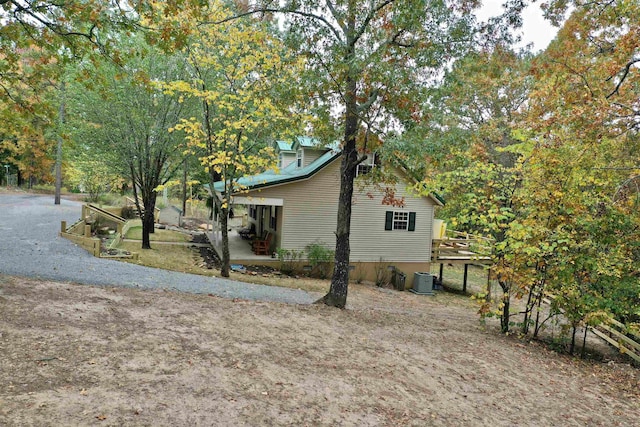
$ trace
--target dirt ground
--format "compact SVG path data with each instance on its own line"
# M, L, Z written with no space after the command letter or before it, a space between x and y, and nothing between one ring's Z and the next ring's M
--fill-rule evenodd
M0 425L18 426L133 425L173 426L214 425L332 425L536 426L637 425L640 418L640 371L620 362L587 362L554 353L540 345L497 334L495 325L481 325L470 300L442 294L433 298L352 284L348 309L227 300L212 296L96 287L36 281L0 276Z

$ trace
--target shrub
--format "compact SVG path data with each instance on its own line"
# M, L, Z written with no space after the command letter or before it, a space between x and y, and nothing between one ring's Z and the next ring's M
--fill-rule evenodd
M306 247L307 257L312 268L312 275L316 276L322 279L324 279L328 277L330 270L330 266L334 256L334 252L319 242L311 243Z
M389 265L385 260L381 257L378 262L376 262L374 266L375 270L376 277L375 284L379 287L388 286L390 282L390 273L388 269Z
M278 258L280 262L280 271L285 274L292 275L296 270L298 264L301 259L304 252L302 251L290 250L279 248L276 251Z
M135 206L129 205L127 206L122 207L121 212L121 217L125 219L133 219L137 218L137 209Z

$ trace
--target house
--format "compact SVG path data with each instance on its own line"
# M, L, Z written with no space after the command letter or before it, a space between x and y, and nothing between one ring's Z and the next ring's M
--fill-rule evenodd
M293 150L293 143L291 142L278 140L275 144L276 151L278 154L278 168L283 169L290 164L296 161L296 151Z
M234 196L233 203L247 205L249 223L253 225L259 236L268 231L272 236L269 254L280 248L301 251L309 244L320 244L332 250L335 246L335 234L337 219L337 209L340 186L340 151L335 147L322 147L313 138L299 137L291 143L278 142L276 147L283 165L278 171L269 171L253 176L242 177L238 182L244 188ZM399 177L398 184L390 185L395 192L395 199L404 199L404 204L396 207L383 204L384 191L356 177L353 202L350 240L352 272L350 278L375 281L377 275L389 275L391 270L397 269L406 275L406 287L411 286L414 272L429 271L430 267L433 230L434 208L443 204L435 195L419 196L408 190L411 181L401 169L393 169ZM357 176L365 175L378 165L375 155L369 155L368 159L358 166ZM274 263L269 257L243 259L231 252L232 262L264 264ZM214 187L220 192L222 182ZM292 157L295 153L295 160L288 162Z

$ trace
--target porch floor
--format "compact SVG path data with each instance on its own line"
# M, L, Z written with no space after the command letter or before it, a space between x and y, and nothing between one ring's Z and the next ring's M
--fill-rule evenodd
M240 263L244 261L274 261L271 256L259 255L254 254L252 250L251 242L242 238L237 232L242 228L241 224L237 221L230 221L229 242L230 259L232 263ZM218 240L216 240L213 232L208 232L209 239L212 243L214 249L221 257L222 249L222 240L221 233L218 233Z

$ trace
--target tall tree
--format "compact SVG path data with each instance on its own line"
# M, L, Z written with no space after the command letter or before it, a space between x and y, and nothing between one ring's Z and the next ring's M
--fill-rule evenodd
M176 56L166 56L136 39L131 41L134 54L122 67L106 61L101 63L96 73L103 78L98 80L91 92L77 88L74 92L78 98L68 103L76 102L75 111L69 115L87 123L82 129L87 143L91 143L98 153L120 168L122 175L130 178L143 228L142 249L151 249L149 235L154 231L154 212L158 187L166 183L181 164L181 150L182 136L168 131L178 123L184 105L175 98L164 93L157 86L157 81L170 81L181 77L184 70L183 58Z
M521 141L514 136L516 117L526 106L526 101L532 82L528 74L529 60L527 54L515 52L503 45L497 45L492 48L470 53L451 67L440 87L432 91L427 112L433 125L420 145L397 155L408 158L410 164L417 165L426 160L422 166L428 189L439 188L448 202L441 213L456 229L488 237L495 243L491 252L484 254L493 258L492 272L502 290L500 319L503 331L509 331L510 302L513 293L518 291L515 284L520 278L511 267L514 248L510 247L507 232L522 207L518 198L521 185L523 153L519 148ZM416 161L409 158L412 153L420 155ZM489 310L489 304L482 309Z
M55 86L62 91L59 79L64 72L64 64L79 57L103 55L107 53L114 60L119 61L118 51L114 47L115 38L110 33L112 29L130 31L136 24L138 17L131 7L142 8L145 2L127 2L116 0L67 0L62 2L43 0L0 0L0 105L8 105L11 112L4 124L22 120L21 116L39 115L46 118L47 126L54 127L54 117L58 111L58 124L55 128L58 142L56 158L56 186L55 203L60 204L62 149L62 125L64 114L64 103L55 105L56 99L45 95ZM31 96L24 96L25 87L30 90ZM23 67L27 57L29 67ZM33 52L37 52L37 60L34 60ZM42 90L44 84L47 90Z
M556 257L544 261L549 290L557 296L556 306L571 319L572 327L603 321L608 316L615 316L624 321L638 320L638 239L639 224L637 183L640 175L639 144L640 105L638 99L640 37L639 4L634 1L578 4L563 25L556 40L534 63L535 87L529 99L530 111L523 124L529 129L531 152L525 183L530 199L528 219L530 227L536 220L537 226L525 239L531 244L553 247ZM553 18L565 11L566 4L551 2L548 11Z
M429 84L454 58L464 51L472 40L473 16L470 12L478 3L474 1L455 2L419 0L384 0L365 2L353 0L321 1L316 0L307 2L291 1L258 1L249 5L232 19L259 14L282 14L290 46L307 59L306 91L310 94L317 115L342 131L341 139L342 157L340 172L341 182L337 219L335 261L330 290L322 300L325 304L342 308L346 305L348 287L350 250L351 208L356 166L365 159L358 151L356 141L358 132L364 127L383 137L387 131L397 129L396 116L415 105L412 98L419 86Z
M293 114L291 96L285 96L284 87L294 81L302 62L288 55L282 42L270 35L272 23L262 18L222 23L216 26L200 26L188 41L185 49L191 76L190 80L169 82L164 85L166 93L176 93L181 97L188 97L197 101L201 108L199 118L184 119L174 128L186 132L189 145L209 174L210 187L222 234L222 276L229 277L230 261L227 220L233 194L243 190L237 179L247 174L253 174L275 166L275 155L268 142L296 128L301 129L300 116ZM219 21L223 21L232 14L217 2L211 2L197 12ZM193 10L183 16L185 20L193 19Z
M458 142L471 122L473 133L465 133L472 146L458 143L453 147L465 155L462 159L450 150L436 158L445 168L453 166L446 188L451 196L448 208L459 225L473 231L489 233L495 237L493 272L504 292L499 313L503 331L508 331L511 323L509 305L511 295L528 298L522 328L526 334L530 324L535 324L534 335L542 325L532 313L546 291L554 295L553 314L563 314L573 331L571 349L575 348L575 331L578 326L593 325L614 315L627 320L637 315L638 235L637 197L633 193L638 161L636 68L638 45L637 3L614 2L603 5L579 5L566 22L547 51L534 60L531 76L519 72L524 84L492 77L492 67L478 60L493 95L487 98L479 91L473 67L463 74L463 84L448 93L463 97L463 119L453 116L459 130L450 134ZM494 106L514 89L528 89L516 97L522 106L508 115L488 114L482 99L491 99ZM498 62L501 70L514 69L509 60ZM490 135L491 146L481 142ZM560 3L552 3L550 11ZM444 165L453 158L453 165ZM442 108L450 119L449 110Z

